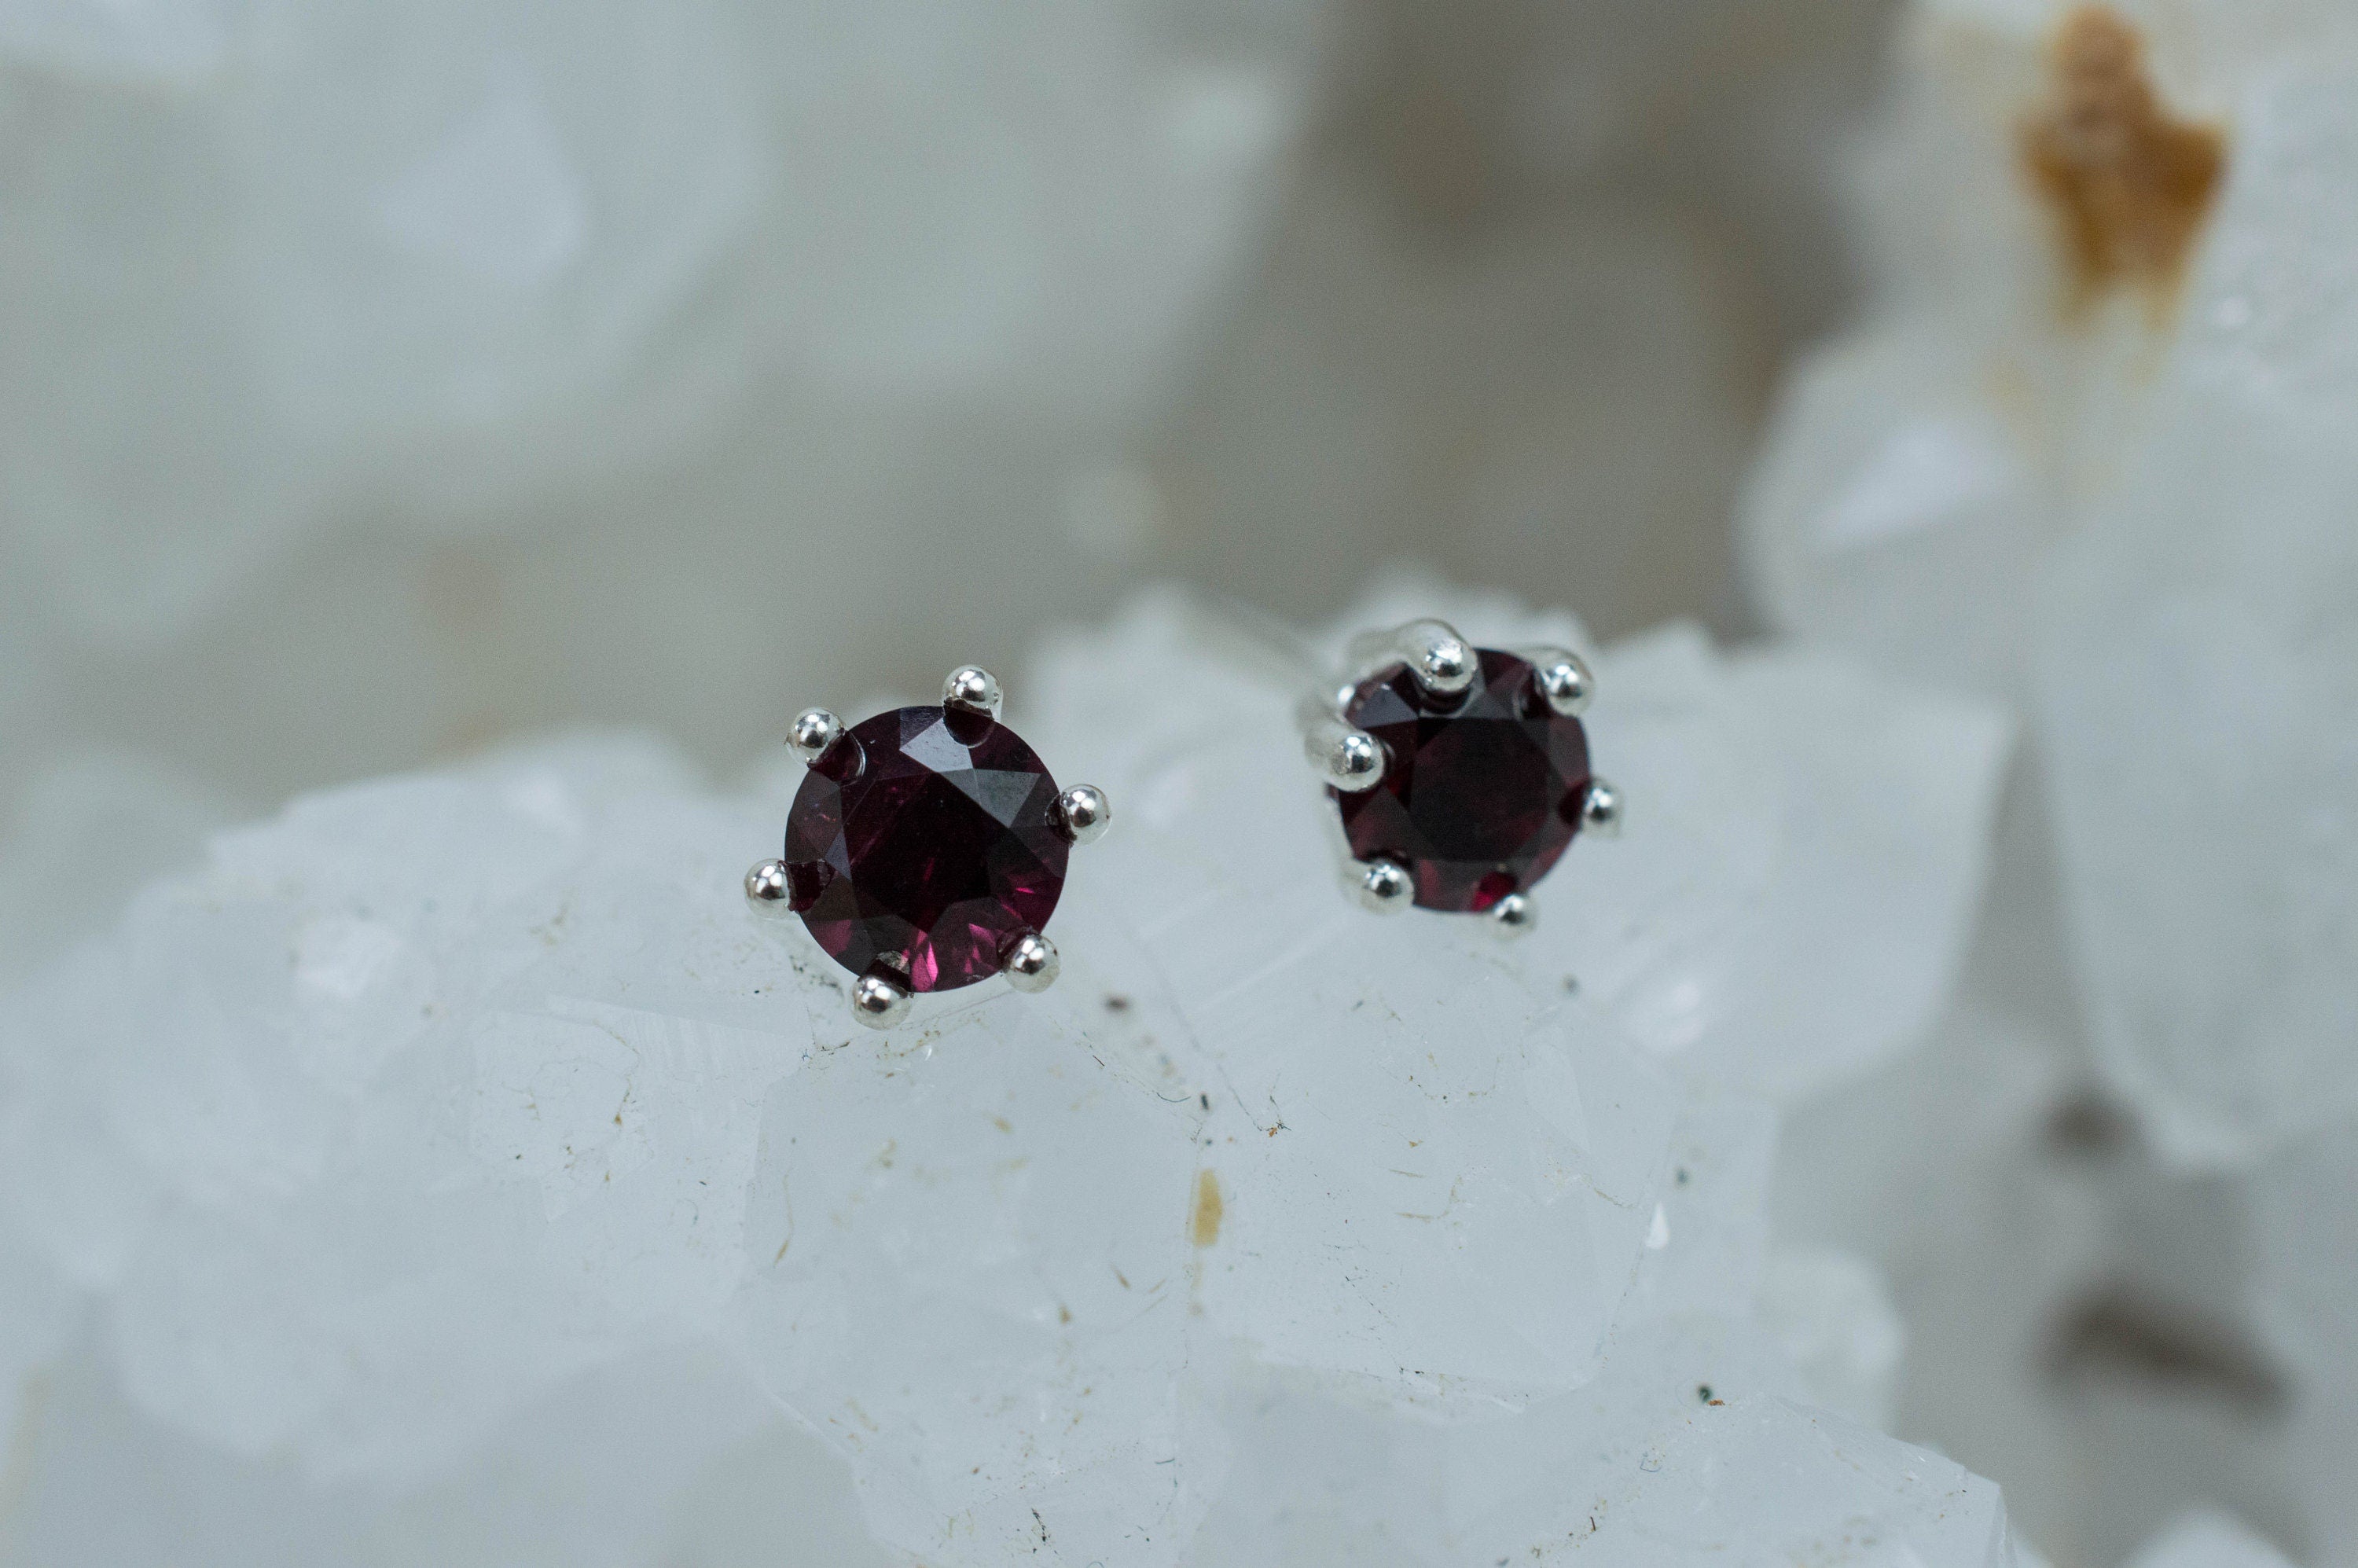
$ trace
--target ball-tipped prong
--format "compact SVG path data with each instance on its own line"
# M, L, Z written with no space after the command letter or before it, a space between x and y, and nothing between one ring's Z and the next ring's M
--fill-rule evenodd
M1066 789L1059 795L1055 807L1055 824L1064 836L1076 845L1087 845L1103 837L1110 824L1110 805L1103 792L1091 785L1080 784Z
M1357 864L1355 890L1363 907L1379 914L1397 913L1408 907L1413 900L1413 880L1405 867L1389 858L1378 857Z
M785 863L777 860L767 860L752 866L744 879L744 892L750 905L758 913L773 917L789 914L790 889Z
M1590 705L1595 687L1590 671L1577 654L1561 648L1542 647L1527 650L1523 655L1532 665L1534 686L1539 695L1555 713L1566 717L1577 717Z
M1379 784L1386 765L1383 747L1370 735L1336 716L1313 721L1304 730L1304 752L1327 784L1343 793L1360 793Z
M1452 695L1465 691L1471 686L1478 670L1478 654L1452 627L1437 620L1421 620L1402 625L1394 635L1394 648L1417 685L1430 692Z
M1601 778L1591 778L1582 802L1582 831L1609 838L1618 836L1622 826L1623 802L1620 791Z
M990 673L978 665L968 665L954 669L944 682L943 699L945 705L984 714L996 719L1001 710L1003 697L1000 684Z
M1021 992L1034 993L1044 990L1055 981L1060 971L1060 960L1056 948L1046 937L1035 932L1025 932L1010 944L1002 960L1002 971L1011 986Z
M911 993L905 987L888 976L871 973L860 976L853 982L850 992L850 1010L855 1020L864 1025L878 1029L889 1028L905 1020L911 1006Z
M1493 904L1488 912L1494 929L1500 936L1510 938L1527 934L1537 925L1538 906L1526 893L1509 893Z
M790 729L786 744L806 766L817 761L843 733L843 726L834 714L821 708L812 708L797 716Z

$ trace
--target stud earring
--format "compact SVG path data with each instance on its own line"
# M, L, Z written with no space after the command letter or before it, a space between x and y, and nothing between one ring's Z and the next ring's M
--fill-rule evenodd
M1580 832L1617 833L1622 800L1611 785L1592 775L1582 714L1593 696L1594 679L1576 654L1552 647L1510 652L1472 646L1442 621L1424 620L1353 641L1349 682L1303 705L1304 748L1336 806L1348 851L1350 882L1364 906L1383 913L1416 907L1487 914L1505 935L1529 930L1538 915L1531 892Z
M822 948L856 977L850 997L853 1017L872 1027L887 1028L907 1017L914 993L958 989L1001 974L1020 991L1044 990L1058 976L1058 954L1043 931L1062 893L1070 847L1093 841L1107 830L1111 808L1102 792L1085 784L1060 790L1033 750L998 719L1003 698L990 673L969 665L947 676L942 704L885 711L848 729L825 709L813 708L797 717L786 741L808 768L789 811L783 859L761 861L744 878L748 902L765 915L797 914Z

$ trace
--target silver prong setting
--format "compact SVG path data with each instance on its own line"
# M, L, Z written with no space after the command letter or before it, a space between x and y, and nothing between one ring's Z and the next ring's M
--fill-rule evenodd
M983 714L995 719L1000 716L1003 704L1003 694L997 679L988 671L978 665L968 665L954 669L945 680L943 690L943 705Z
M1413 880L1405 867L1390 858L1379 857L1357 864L1354 889L1363 907L1379 914L1396 914L1409 907L1414 898Z
M1617 837L1621 831L1624 806L1621 794L1614 785L1600 778L1591 778L1582 802L1582 831L1607 838Z
M910 1011L912 997L908 989L888 977L877 974L866 974L854 980L850 991L850 1011L855 1021L871 1028L886 1029L903 1022Z
M1008 946L1001 968L1011 987L1025 993L1038 993L1053 986L1060 972L1060 957L1053 943L1037 932L1025 932Z
M1595 695L1594 676L1578 654L1561 648L1544 647L1530 650L1524 655L1532 665L1534 687L1553 712L1563 717L1577 717L1588 708Z
M1110 825L1111 811L1109 802L1104 793L1094 786L1081 784L1066 789L1057 797L1055 824L1059 831L1075 845L1088 845L1101 838Z
M1447 695L1460 694L1471 687L1478 669L1478 654L1451 626L1435 619L1408 622L1395 633L1395 648L1415 683L1425 691Z
M798 715L790 729L785 743L806 766L816 762L844 732L840 719L824 708L812 708Z
M745 875L743 886L749 905L757 913L774 918L790 913L790 888L785 862L778 860L766 860L752 866Z
M1343 793L1361 793L1377 785L1383 777L1386 762L1384 749L1375 738L1336 716L1313 722L1304 731L1304 752L1325 784Z
M1534 901L1526 893L1513 892L1501 898L1487 912L1495 932L1503 938L1511 938L1529 934L1538 924L1538 908Z

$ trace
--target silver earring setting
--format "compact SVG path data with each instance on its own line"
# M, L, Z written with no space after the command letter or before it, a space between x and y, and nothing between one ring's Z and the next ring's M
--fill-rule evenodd
M1473 646L1444 622L1426 619L1354 640L1349 680L1303 705L1303 730L1306 753L1336 806L1349 853L1349 882L1365 907L1387 914L1410 907L1485 914L1504 935L1529 931L1538 917L1531 892L1580 832L1617 833L1622 809L1618 792L1591 773L1583 714L1594 695L1594 678L1577 654L1552 646L1508 652Z
M1000 719L1000 684L985 670L968 665L946 677L942 704L888 710L848 729L826 709L807 709L793 722L786 742L808 768L788 815L784 857L752 866L743 883L750 904L766 915L797 914L821 947L855 976L850 1000L855 1020L882 1029L905 1019L915 993L958 989L1001 974L1020 991L1044 990L1059 974L1059 956L1043 931L1063 891L1070 849L1099 838L1111 820L1103 792L1084 784L1060 790L1035 752Z

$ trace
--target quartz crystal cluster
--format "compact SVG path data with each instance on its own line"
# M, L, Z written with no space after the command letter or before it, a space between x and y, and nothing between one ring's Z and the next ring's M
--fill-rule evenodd
M1541 887L1547 920L1513 945L1464 915L1367 914L1343 890L1332 816L1291 729L1300 654L1190 602L1149 598L1106 629L1058 637L1012 692L1025 731L1124 804L1058 913L1063 979L1038 996L990 985L926 999L910 1024L874 1035L845 1016L842 972L797 924L751 916L738 874L775 830L783 773L717 795L652 742L583 736L299 799L276 819L218 836L201 871L144 889L120 928L56 961L0 1004L0 1341L11 1448L0 1540L29 1562L432 1562L1435 1565L1532 1560L2005 1568L2014 1552L1996 1487L1873 1428L1898 1342L1874 1272L1854 1259L1770 1259L1766 1186L1782 1106L1901 1054L1936 1010L1969 928L2007 727L1983 704L1923 695L1814 656L1725 659L1683 631L1591 654L1602 694L1589 725L1632 805L1625 837L1586 845ZM1440 610L1485 643L1588 645L1569 622L1406 588L1353 622Z
M1918 0L1904 16L1886 120L1855 169L1856 219L1873 284L1857 323L1809 359L1785 387L1740 522L1750 589L1775 630L1907 677L2003 701L2022 717L2028 745L2006 816L1994 895L1961 995L1922 1062L1812 1111L1779 1176L1780 1217L1816 1240L1861 1248L1890 1265L1914 1329L1901 1422L2006 1479L2017 1517L2061 1561L2117 1561L2169 1513L2199 1501L2236 1510L2315 1563L2358 1563L2350 1205L2358 1152L2358 471L2348 436L2358 381L2358 23L2335 4ZM1865 1169L1908 1170L1905 1196L1858 1193ZM2238 1561L2196 1543L2152 1561Z

